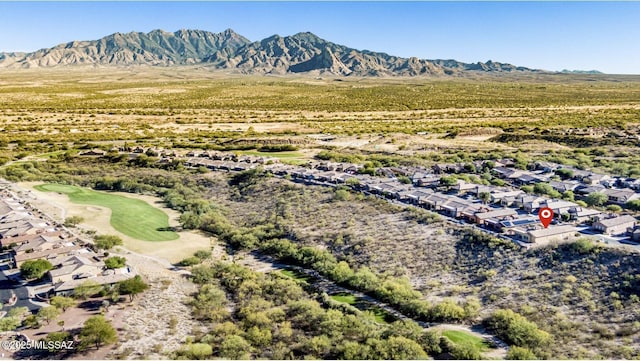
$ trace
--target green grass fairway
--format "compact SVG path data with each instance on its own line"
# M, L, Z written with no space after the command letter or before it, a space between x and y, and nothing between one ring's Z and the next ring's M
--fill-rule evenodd
M240 155L262 156L265 157L277 158L285 160L289 160L300 159L304 158L304 155L296 151L271 152L249 151L237 151L236 153Z
M37 190L47 192L56 192L68 195L71 202L75 203L100 206L110 208L112 212L110 220L111 225L118 231L128 236L139 240L148 241L164 241L175 240L179 238L177 233L170 231L159 231L159 229L167 229L169 226L167 214L143 201L118 195L110 194L106 192L100 192L75 186L56 184L44 184L33 187Z
M338 293L340 294L331 295L330 297L335 300L341 302L347 303L351 305L354 305L358 302L357 297L351 294L345 293Z
M369 312L371 317L378 323L390 323L396 320L393 316L384 310L366 301L364 301L352 294L342 292L330 296L333 300L349 304L363 311Z
M456 330L445 330L441 333L455 344L468 343L472 344L475 348L481 352L486 350L490 348L487 342L481 338L464 331Z
M282 272L280 273L299 282L304 283L308 283L310 279L310 277L304 274L291 269L283 269L279 271Z

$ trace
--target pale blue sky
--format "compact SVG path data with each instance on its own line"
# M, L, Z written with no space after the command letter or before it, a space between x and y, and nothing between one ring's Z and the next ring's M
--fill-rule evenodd
M0 2L0 51L31 51L73 40L93 40L115 32L148 31L155 29L170 31L186 28L217 32L230 28L254 42L273 34L290 35L303 31L310 31L325 39L354 48L385 52L393 55L431 59L454 59L466 62L493 60L517 65L549 70L575 69L586 70L596 69L608 73L640 74L640 2L363 2Z

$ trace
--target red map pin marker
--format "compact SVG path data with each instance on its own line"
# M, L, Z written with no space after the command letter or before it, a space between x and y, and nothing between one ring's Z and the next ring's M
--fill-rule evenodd
M545 228L547 228L553 219L554 213L552 209L547 207L545 207L540 209L538 215L541 222Z

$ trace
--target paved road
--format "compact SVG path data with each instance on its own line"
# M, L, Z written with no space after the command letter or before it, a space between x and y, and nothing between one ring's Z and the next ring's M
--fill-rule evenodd
M0 301L5 306L1 309L4 311L8 311L12 308L19 307L27 307L31 312L38 310L42 306L32 303L29 298L28 290L26 285L7 280L4 280L0 281ZM11 306L6 305L8 301L11 297L13 292L17 296L17 300L15 304Z

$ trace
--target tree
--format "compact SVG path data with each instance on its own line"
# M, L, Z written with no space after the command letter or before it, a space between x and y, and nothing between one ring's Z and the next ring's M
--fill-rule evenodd
M618 205L614 204L610 205L609 204L606 208L607 211L617 213L622 211L622 207Z
M21 322L20 318L13 316L15 317L6 317L0 318L0 332L3 331L12 331L14 330L21 325L22 322Z
M513 346L509 348L506 358L508 360L536 360L536 357L534 353L530 350L524 347Z
M211 258L211 251L209 250L199 250L194 253L194 256L202 260L205 260Z
M440 185L448 187L451 187L457 184L457 178L453 176L442 176L440 179Z
M548 183L540 182L542 183L536 183L534 186L534 193L539 194L549 194L555 191L552 186Z
M180 223L184 229L197 229L201 226L202 222L201 215L197 214L196 213L191 211L188 211L180 215L179 220Z
M548 344L550 340L550 335L546 332L538 329L536 324L527 320L524 316L520 315L509 309L502 309L494 312L490 318L485 322L489 330L493 331L496 335L512 345L531 348L535 348L542 347Z
M192 302L193 309L193 315L198 319L211 320L218 323L228 317L227 305L228 303L225 292L215 285L211 284L207 284L202 286Z
M423 359L427 357L427 355L420 345L414 341L401 336L392 336L385 340L381 340L371 339L367 340L367 344L371 344L372 348L378 357L382 357L384 359L410 360L415 359Z
M70 297L60 296L55 296L51 298L50 304L55 307L59 309L62 309L63 312L67 310L68 308L73 307L76 305L76 301L74 299Z
M520 187L521 190L528 194L534 193L534 186L529 185L525 185Z
M341 355L340 359L349 360L364 360L371 359L370 352L371 354L371 349L368 345L357 342L351 341L344 341L339 348Z
M443 321L456 321L461 320L465 318L466 313L464 308L458 305L452 300L446 299L433 307L431 311L431 315L434 320Z
M178 351L178 355L185 356L189 359L203 360L208 359L213 355L213 350L211 345L204 343L194 343L183 347Z
M640 199L635 199L637 200L632 200L626 203L626 207L632 210L636 211L640 211Z
M45 273L53 268L53 265L48 261L44 259L39 259L35 260L29 260L24 262L20 267L21 272L24 277L28 279L38 279L42 277Z
M562 199L564 200L571 201L575 201L575 195L573 191L569 190L566 190L562 195Z
M421 346L428 354L432 355L436 355L442 353L442 349L440 346L440 341L441 335L439 331L427 331L423 332L423 333L418 341Z
M132 278L118 283L118 290L120 294L126 295L130 295L130 301L133 301L133 298L138 294L149 288L149 287L142 279L139 275Z
M15 307L11 309L10 309L7 314L8 317L16 317L19 319L30 314L32 314L31 313L28 308L29 307Z
M184 267L193 266L201 263L202 261L202 259L195 256L190 256L178 262L178 265Z
M359 269L349 281L350 285L358 289L366 292L374 290L379 286L380 282L378 276L373 273L368 267L363 267Z
M331 271L331 278L338 283L345 282L353 277L355 273L350 267L348 263L344 261L339 261Z
M117 340L117 334L110 322L105 319L102 315L97 315L89 318L84 324L79 336L80 344L86 346L91 345L95 345L97 350L103 345L115 343Z
M596 192L589 194L586 199L586 203L590 206L602 206L608 200L608 196L605 194L597 192Z
M479 360L482 358L479 350L473 343L469 342L462 342L455 345L451 351L452 356L457 360Z
M581 200L577 200L579 201L574 202L578 205L582 207L586 207L588 206L587 203Z
M96 247L100 249L104 249L107 250L113 248L114 246L123 245L123 242L121 238L117 236L113 235L99 235L95 237L94 242Z
M485 204L489 203L489 202L491 199L491 194L488 192L481 192L478 194L478 198Z
M559 176L560 176L561 179L566 180L572 178L573 176L574 175L572 170L568 169L561 168L556 170L555 169L555 174Z
M100 292L103 288L101 285L91 280L87 280L74 289L74 296L79 297L77 298L84 299L93 296Z
M242 337L238 335L232 335L225 338L220 345L219 352L221 357L225 359L248 359L251 351L251 344Z
M346 201L351 200L351 194L348 190L342 189L337 189L334 194L333 200L338 201Z
M84 218L79 216L70 216L72 217L67 217L64 222L64 226L67 227L74 227L78 225L80 223L84 221Z
M44 307L39 310L37 314L38 318L45 320L48 325L49 323L60 315L60 311L55 307L50 306L48 307Z
M115 269L124 267L126 264L126 258L117 256L113 256L104 260L105 266L109 269Z
M47 336L42 339L45 343L45 345L50 346L54 346L63 342L67 343L68 342L73 341L73 336L71 336L69 332L63 331L61 332L50 332ZM52 353L56 353L64 351L64 349L60 348L51 347L46 350Z

